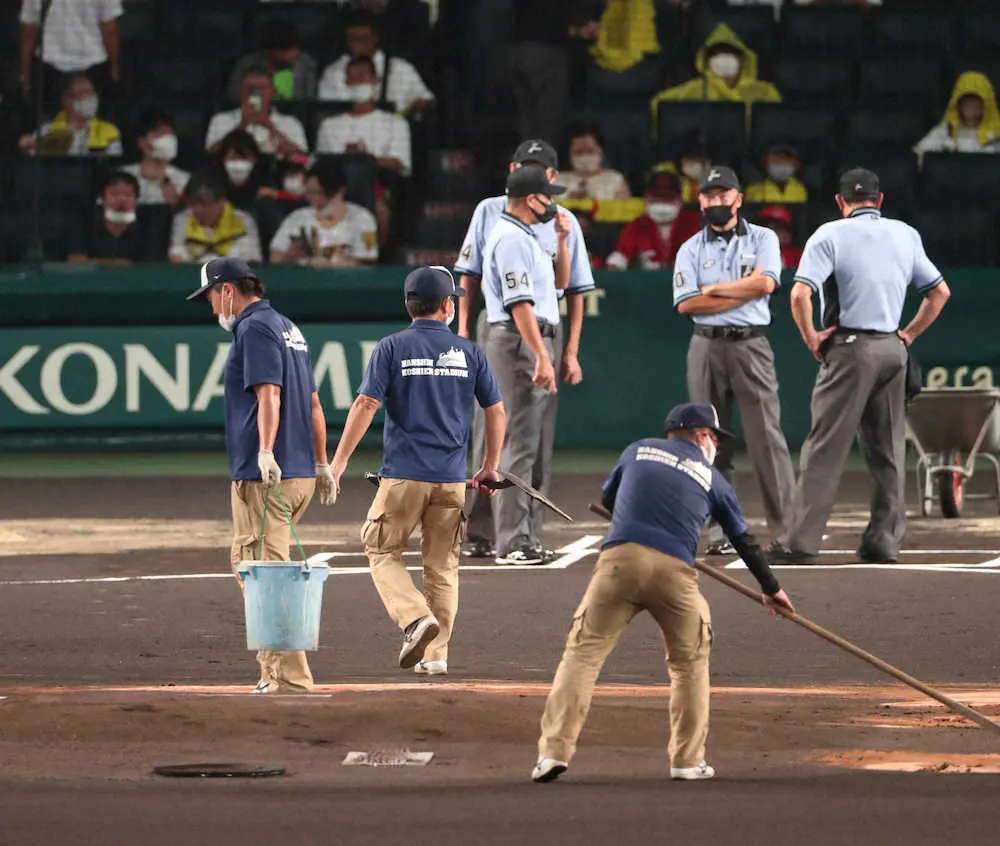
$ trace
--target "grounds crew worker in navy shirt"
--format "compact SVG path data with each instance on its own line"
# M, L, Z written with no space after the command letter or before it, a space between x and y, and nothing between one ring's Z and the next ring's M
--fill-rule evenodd
M782 266L778 238L772 230L747 222L740 212L742 196L738 179L730 167L714 166L700 186L699 201L708 226L681 246L674 265L674 304L679 313L692 316L693 332L687 359L688 394L692 402L713 403L719 410L723 427L730 427L734 399L739 410L747 448L763 498L765 515L773 540L783 535L794 485L794 471L780 420L780 406L774 356L765 334L772 318L769 297L778 288ZM724 443L716 465L731 483L733 478L731 445ZM715 524L710 527L708 554L731 552Z
M836 497L843 466L857 434L874 484L870 521L862 536L858 556L868 562L895 562L905 533L905 395L908 346L935 321L951 293L925 252L919 233L907 224L881 216L883 197L877 175L861 168L844 172L836 200L844 218L821 226L806 244L791 294L792 315L808 348L821 363L812 396L810 431L801 454L800 476L792 506L785 549L776 553L773 560L801 564L815 563L826 523ZM924 296L917 313L905 329L898 330L904 301L909 286ZM819 293L823 331L813 328L813 292Z
M243 259L216 258L201 267L201 287L187 299L207 299L222 328L234 334L225 368L224 383L226 442L232 482L231 493L234 533L230 559L235 574L242 560L286 561L290 559L290 519L273 491L265 497L268 487L277 485L295 523L303 516L317 486L323 505L333 504L337 493L326 455L326 423L314 382L308 346L298 327L270 306L263 284ZM259 651L260 679L253 693L309 692L313 687L312 675L303 651ZM266 531L260 550L265 501L267 505Z
M498 386L483 351L471 341L455 336L448 327L456 314L455 296L465 296L446 267L422 267L410 273L405 280L405 304L413 321L410 328L382 339L374 350L357 397L351 409L331 467L338 486L350 458L383 400L386 404L381 482L361 532L374 583L389 614L404 633L399 665L422 674L435 675L447 673L448 646L457 609L459 560L465 525L464 512L469 435L474 399L486 412L486 445L483 463L470 484L485 493L480 482L500 479L497 470L505 431L505 413ZM422 528L423 592L417 591L401 557L416 526Z
M711 778L715 771L705 761L710 695L709 662L712 634L709 607L701 594L693 565L702 526L710 514L720 525L762 587L764 604L793 610L791 602L774 577L762 551L750 533L731 485L713 465L719 437L728 437L713 405L684 403L671 410L665 422L665 439L647 438L627 447L604 485L602 502L614 516L586 593L577 610L542 718L537 762L531 777L538 782L551 781L567 769L588 712L594 686L603 664L624 629L641 610L648 610L663 633L671 682L669 754L673 779L698 780Z

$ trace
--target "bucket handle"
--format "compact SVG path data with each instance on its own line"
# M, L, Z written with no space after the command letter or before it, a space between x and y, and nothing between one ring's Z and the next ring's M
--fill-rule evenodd
M263 545L265 536L266 524L268 509L268 502L272 486L273 486L277 497L287 517L291 533L302 556L302 570L308 573L311 569L300 540L296 532L291 513L281 494L279 485L273 483L269 483L266 489L264 503L260 542L258 548L257 560L262 560Z

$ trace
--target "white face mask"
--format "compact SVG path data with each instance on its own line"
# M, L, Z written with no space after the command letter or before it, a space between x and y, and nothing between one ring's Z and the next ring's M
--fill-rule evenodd
M218 322L221 328L228 332L232 332L237 317L233 314L233 296L230 297L230 315L225 315L225 289L222 290L222 311L218 316Z
M776 182L780 183L784 183L791 179L794 174L796 169L794 164L788 163L778 163L767 166L767 172L770 178Z
M106 209L104 213L105 220L111 224L119 224L130 225L135 222L137 216L135 211L117 211Z
M593 174L601 170L602 158L601 154L594 153L571 155L571 165L574 171L586 174Z
M254 162L243 159L224 160L224 167L230 179L234 185L242 185L247 181L254 167Z
M668 224L673 222L677 217L681 207L681 203L675 203L646 201L646 211L650 218L659 224Z
M74 113L79 117L85 119L91 119L97 114L99 103L97 95L91 95L74 101L73 106Z
M151 150L150 154L152 158L168 162L176 158L178 151L178 140L176 135L169 134L159 136L155 138L150 142Z
M699 180L704 172L704 167L702 161L692 160L681 162L681 171L683 175L690 179Z
M699 446L705 459L710 465L714 463L717 453L717 446L711 438L706 436Z
M457 308L455 304L454 298L449 298L451 301L451 306L450 315L446 319L446 325L451 326L455 319L457 312Z
M300 173L286 177L283 181L283 188L286 193L296 196L300 196L304 195L305 189L305 179Z
M374 83L362 83L364 84L347 85L348 100L355 103L365 103L376 99L378 91L378 85Z
M711 57L708 61L708 67L711 72L725 79L731 79L737 77L740 71L741 60L738 56L732 53L722 52Z

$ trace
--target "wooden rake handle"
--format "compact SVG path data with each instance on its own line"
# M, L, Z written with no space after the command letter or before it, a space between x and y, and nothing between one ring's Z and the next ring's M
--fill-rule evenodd
M799 614L778 606L772 606L777 613L888 675L941 703L954 712L963 716L985 729L1000 735L1000 726L977 710L961 703L848 641L831 632ZM699 571L737 591L756 603L761 603L761 594L726 573L719 568L697 560L694 565ZM589 511L607 520L611 520L611 513L601 505L590 504Z

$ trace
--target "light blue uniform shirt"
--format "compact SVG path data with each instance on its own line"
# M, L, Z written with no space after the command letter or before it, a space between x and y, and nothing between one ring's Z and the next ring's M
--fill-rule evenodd
M734 236L727 240L708 226L689 239L680 247L674 265L674 306L699 294L702 286L715 283L733 281L746 276L759 267L779 285L782 266L778 237L772 230L749 223L740 217ZM696 324L708 326L765 326L771 323L770 296L765 295L724 313L709 315L691 315Z
M504 212L508 201L506 195L483 199L475 209L455 268L456 272L480 277L484 276L484 255L487 239L494 226ZM586 245L580 224L575 215L570 214L572 226L568 241L570 257L570 279L567 291L577 293L593 290L595 286ZM543 224L539 223L530 226L540 245L554 263L556 255L558 240L554 220ZM564 295L560 290L558 297Z
M925 253L920 234L902 221L884 218L876 208L864 208L852 212L849 217L821 225L807 242L794 279L819 292L822 320L825 327L836 325L851 329L892 333L898 329L907 288L912 284L921 294L942 283L942 275Z
M510 308L520 302L532 303L538 320L553 325L558 325L560 319L555 284L555 274L552 260L539 243L535 231L504 211L489 234L483 253L483 267L482 288L486 303L488 322L492 324L511 321Z

